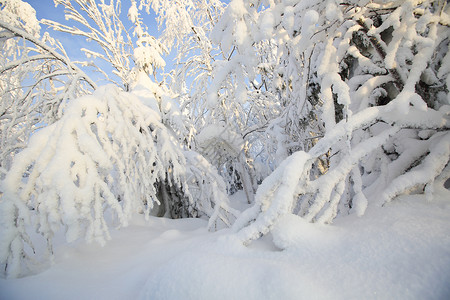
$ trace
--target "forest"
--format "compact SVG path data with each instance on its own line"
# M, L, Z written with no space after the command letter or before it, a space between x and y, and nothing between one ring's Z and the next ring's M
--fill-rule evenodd
M441 260L441 265L427 271L438 287L428 291L429 283L405 295L406 278L398 291L379 288L388 296L400 295L400 299L443 298L450 295L450 288L444 284L450 280L450 165L450 3L444 0L320 0L55 0L50 4L64 9L65 19L37 19L36 8L24 0L0 0L0 270L1 286L50 269L60 261L63 247L93 245L108 247L120 233L143 221L150 230L168 222L178 232L183 226L205 228L202 242L219 235L218 244L245 252L263 246L296 258L293 251L319 241L324 248L328 239L343 260L347 251L330 232L343 225L348 232L367 221L373 230L373 241L355 228L354 235L372 245L379 231L390 231L391 223L402 217L405 223L404 247L428 245L423 257L416 252L403 257L421 262ZM155 289L155 281L148 280L140 299L177 299L184 294L190 299L210 299L213 289L203 293L171 294ZM264 298L309 298L330 299L331 294L315 294L320 288L299 292L280 286ZM77 57L71 57L60 36L86 41ZM355 289L355 294L340 293L338 298L378 298ZM261 299L255 294L235 293L222 299ZM388 247L378 253L389 253L396 239L392 234ZM315 266L326 268L326 263L319 260ZM356 257L365 255L348 249ZM152 278L172 281L161 275ZM423 224L423 231L413 224Z

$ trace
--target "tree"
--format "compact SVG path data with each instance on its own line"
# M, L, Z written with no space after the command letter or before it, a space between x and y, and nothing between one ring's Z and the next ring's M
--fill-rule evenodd
M155 83L149 78L149 73L162 65L160 57L147 55L159 49L155 39L144 32L139 32L137 45L134 51L135 65L132 69L125 67L117 69L128 92L111 85L96 89L92 95L77 98L75 93L67 96L68 103L61 112L59 118L43 124L42 129L33 133L30 140L21 152L17 154L0 185L1 240L0 260L8 276L17 277L33 269L30 258L36 253L30 235L34 231L41 235L47 244L47 254L52 255L52 237L63 227L68 243L84 236L87 241L95 240L103 245L109 237L108 229L111 225L126 226L130 217L137 213L142 213L147 217L151 214L175 218L206 216L209 220L209 229L216 228L218 220L228 225L237 212L229 207L224 185L212 167L200 155L185 151L177 136L183 128L183 119L176 108L169 91ZM17 32L55 57L80 77L82 73L69 60L30 36L5 22L0 24L12 32ZM116 67L115 47L109 49L114 55L102 57ZM97 5L89 1L89 7L84 11L88 14L98 12ZM116 14L108 15L109 7L102 6L103 18ZM23 3L15 1L18 8L30 8ZM77 16L76 10L70 9L70 16ZM74 83L61 80L62 84L70 86ZM77 28L60 27L69 32ZM47 105L45 97L36 99ZM136 18L136 27L141 26L140 20ZM99 18L98 25L102 26L104 19ZM122 29L113 26L112 33ZM47 122L43 117L36 122ZM192 195L189 186L193 187L195 191ZM82 8L86 2L78 1ZM96 28L90 27L91 32L96 32ZM209 197L203 197L205 192L209 193ZM65 2L66 7L71 7L69 2ZM98 43L102 44L102 39L96 39ZM79 19L82 24L87 19ZM34 17L34 10L29 11Z
M228 6L219 20L214 23L214 27L206 26L211 39L206 42L203 36L198 38L199 48L202 55L201 59L194 55L195 61L189 57L187 64L182 62L182 74L193 74L197 76L193 82L190 95L184 98L185 107L194 118L197 134L193 139L192 145L214 163L228 184L228 192L233 193L239 189L244 189L249 203L253 202L253 195L256 190L259 177L255 168L254 159L251 153L263 152L264 137L263 133L273 116L278 114L277 103L272 100L271 93L264 89L264 83L258 84L257 80L258 56L266 56L264 47L251 47L256 43L261 44L259 40L248 34L252 29L253 23L252 19L257 9L250 5L248 7L235 1ZM202 61L204 65L196 63ZM261 159L265 162L269 159Z
M60 118L69 98L75 97L86 93L96 87L95 83L81 70L69 60L63 46L46 34L40 38L40 26L35 16L35 11L29 4L18 1L0 1L0 34L1 38L0 69L0 93L1 97L0 114L0 179L4 177L5 173L9 170L11 161L15 154L26 146L29 136L47 124L51 124Z
M290 94L300 93L299 101L291 101L287 108L313 107L313 120L323 137L301 151L293 153L258 188L255 205L241 215L235 223L234 228L245 243L268 232L281 215L295 213L309 221L330 223L338 214L355 213L362 216L368 204L382 205L400 195L410 193L425 193L431 200L434 187L443 185L449 177L449 140L448 56L449 34L447 18L449 9L443 1L361 2L343 3L328 1L323 3L298 2L290 6L283 3L273 3L266 13L273 13L275 20L282 20L274 26L275 36L285 37L279 46L290 51L284 52L287 61L297 60L299 78L295 78L289 70L284 69L282 75L291 74L293 81ZM289 114L291 122L297 122L309 114L308 110L298 109ZM295 82L301 82L308 89L296 88ZM315 171L319 164L326 167L322 172ZM291 126L286 126L286 134L292 135ZM311 139L319 135L311 129Z
M29 238L30 226L44 237L48 246L48 253L52 254L52 238L63 225L67 242L71 242L84 236L87 242L94 240L102 244L109 238L107 216L113 220L112 224L126 226L130 218L138 211L148 217L156 203L163 206L162 215L166 214L172 218L195 216L203 213L210 217L210 228L214 227L217 220L221 219L228 224L230 215L224 215L222 209L227 213L232 213L223 194L225 187L217 186L217 177L208 163L190 154L189 158L197 167L190 166L189 180L194 179L197 187L203 189L210 187L213 192L209 197L194 198L189 190L186 158L184 153L166 126L161 123L161 116L132 93L126 93L113 86L106 86L96 90L93 95L85 96L71 101L61 119L33 135L27 147L17 157L1 186L3 193L0 210L2 214L2 238L1 261L5 263L9 276L18 276L21 271L22 256L28 256L23 245L25 241L33 250L33 245ZM210 182L197 182L201 178Z

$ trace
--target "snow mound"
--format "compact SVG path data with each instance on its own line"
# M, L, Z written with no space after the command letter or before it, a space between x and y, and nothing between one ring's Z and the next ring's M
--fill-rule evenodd
M199 244L159 268L148 279L138 299L310 299L446 299L450 294L448 283L450 276L450 235L449 224L450 210L449 195L448 191L432 203L427 202L424 196L409 196L400 198L386 207L369 210L363 219L353 215L336 219L335 225L311 224L294 215L285 215L277 224L272 232L274 243L286 249L282 251L263 251L232 242L237 237L223 235L217 240Z
M175 220L151 217L148 222L142 217L132 218L129 227L111 231L112 239L105 247L84 243L62 244L55 248L55 264L47 271L34 276L17 279L0 279L0 298L12 300L45 299L274 299L448 299L450 295L450 201L450 191L442 189L436 192L437 197L431 202L426 201L424 196L403 196L382 208L370 207L363 218L353 215L337 218L333 225L310 224L292 215L285 215L275 226L272 235L276 244L284 243L285 250L281 251L271 244L270 235L256 241L246 248L229 228L212 234L206 230L206 221L197 219L183 219Z

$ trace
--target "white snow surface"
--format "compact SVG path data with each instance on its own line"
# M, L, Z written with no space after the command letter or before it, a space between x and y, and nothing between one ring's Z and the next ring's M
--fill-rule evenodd
M450 299L450 191L441 189L432 201L426 201L424 196L403 196L382 207L370 206L363 217L352 215L337 218L333 225L311 224L294 215L284 216L269 235L258 240L246 247L240 243L229 228L212 233L206 230L206 221L198 219L181 219L151 218L149 222L139 215L129 227L111 232L112 238L103 248L97 244L80 242L55 246L55 262L48 270L36 275L18 279L0 279L0 299L19 300L54 299ZM242 193L230 199L242 207L246 197Z

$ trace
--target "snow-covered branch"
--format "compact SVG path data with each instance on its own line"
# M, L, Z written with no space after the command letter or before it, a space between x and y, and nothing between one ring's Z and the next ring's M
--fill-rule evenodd
M25 39L43 50L43 52L49 55L65 64L66 66L72 70L74 75L76 75L84 80L94 89L97 87L94 81L75 65L66 57L57 52L52 48L39 40L30 34L5 22L0 19L0 28L7 30L16 36L21 37Z
M115 69L115 73L121 80L123 85L127 87L131 84L133 79L131 74L132 64L131 60L133 49L133 43L131 37L120 19L121 9L120 1L111 1L109 5L104 3L98 4L94 1L78 0L74 1L68 0L55 0L55 5L63 5L65 9L66 18L79 23L83 27L70 26L51 20L42 20L43 24L47 25L58 31L84 37L90 41L95 42L100 48L102 52L90 50L84 50L88 57L94 54L94 58L99 58L109 63Z

